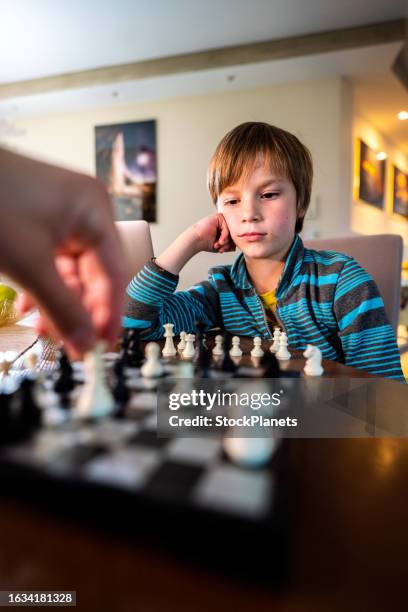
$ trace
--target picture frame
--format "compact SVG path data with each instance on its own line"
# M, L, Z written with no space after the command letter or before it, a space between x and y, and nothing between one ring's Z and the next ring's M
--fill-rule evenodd
M403 171L395 165L392 165L392 212L403 217L408 221L408 173Z
M357 195L358 199L379 209L384 209L385 189L385 179L386 165L385 160L378 160L376 151L367 145L363 140L359 140L358 187Z
M96 175L106 186L112 198L115 220L137 220L142 219L152 223L157 221L157 167L156 120L143 120L123 123L95 126L95 159Z

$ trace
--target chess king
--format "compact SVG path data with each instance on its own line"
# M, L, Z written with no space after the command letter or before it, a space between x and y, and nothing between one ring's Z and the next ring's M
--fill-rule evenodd
M204 321L205 330L219 326L234 336L249 336L272 340L273 326L279 326L286 335L290 347L304 351L312 338L324 358L341 362L375 374L404 381L395 336L386 316L382 299L374 281L354 259L342 253L310 250L304 247L300 235L311 196L313 169L310 152L292 133L266 123L248 122L238 126L224 136L215 151L208 168L208 186L216 211L190 226L158 257L148 261L127 287L128 303L123 325L128 328L139 328L145 339L157 339L163 335L163 325L172 322L174 334L195 333L194 320ZM233 265L219 265L210 269L207 280L199 282L187 291L176 291L179 272L188 261L201 251L223 253L237 249L241 251Z

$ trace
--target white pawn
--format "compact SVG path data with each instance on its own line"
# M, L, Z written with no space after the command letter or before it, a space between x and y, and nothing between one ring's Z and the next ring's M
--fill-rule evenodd
M278 445L279 441L277 438L267 437L250 438L228 437L223 438L223 447L226 453L232 462L241 467L248 468L258 468L263 466L269 461Z
M100 342L95 346L94 350L87 353L84 358L85 382L76 405L76 413L81 418L101 418L109 415L115 410L115 402L105 379L105 370L103 358L103 353L105 349L105 342Z
M243 353L241 349L240 348L240 338L237 336L233 336L232 339L232 348L231 348L229 353L231 357L241 357Z
M224 355L223 342L223 336L221 335L216 335L215 338L215 345L212 351L212 354L217 357L218 356L222 356Z
M195 349L194 345L195 335L193 334L187 334L186 339L186 345L183 351L182 355L183 359L191 359L194 357L195 353Z
M307 359L304 369L305 374L309 376L321 376L324 370L321 364L322 360L322 355L320 350L318 347L308 344L306 349L303 354Z
M186 335L187 335L185 331L181 331L180 334L180 340L177 346L177 350L180 354L181 353L184 351L186 344Z
M284 331L280 334L279 343L279 348L276 354L277 359L285 361L286 360L290 360L291 356L287 348L288 340L287 335Z
M143 378L156 378L162 376L164 369L160 359L160 345L154 342L149 342L145 348L145 353L146 359L145 363L141 367L140 371Z
M250 353L252 357L259 358L261 358L264 354L264 352L261 347L262 341L261 337L254 337L253 342L254 346Z
M166 339L164 347L162 351L163 357L171 357L175 356L177 352L173 340L174 335L173 330L175 324L169 323L163 325L165 331L164 335Z
M1 374L0 389L2 393L9 394L13 393L17 389L18 385L15 378L10 375L10 370L17 356L17 352L13 351L6 351L0 353L0 370Z
M279 328L280 327L274 327L273 338L273 342L271 346L270 347L269 351L276 354L279 349L279 340L281 332Z
M180 361L177 366L176 377L176 378L183 379L193 379L194 377L194 367L191 361Z

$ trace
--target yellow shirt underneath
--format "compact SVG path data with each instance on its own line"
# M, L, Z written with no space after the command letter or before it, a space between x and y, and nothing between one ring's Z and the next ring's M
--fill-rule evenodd
M276 294L276 290L274 289L264 293L258 295L261 299L265 310L266 316L268 321L275 321L276 304L277 302Z

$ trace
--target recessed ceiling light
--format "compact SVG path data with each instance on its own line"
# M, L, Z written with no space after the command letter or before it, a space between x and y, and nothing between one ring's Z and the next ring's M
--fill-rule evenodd
M117 96L118 98L119 93L118 91L112 91L112 97L116 98Z
M227 80L230 82L233 82L236 78L236 76L232 74L231 74L227 76Z
M404 110L402 111L400 111L397 116L399 120L407 120L408 118L408 111Z
M383 151L379 151L381 152L378 152L376 156L377 160L383 160L387 158L387 154Z

